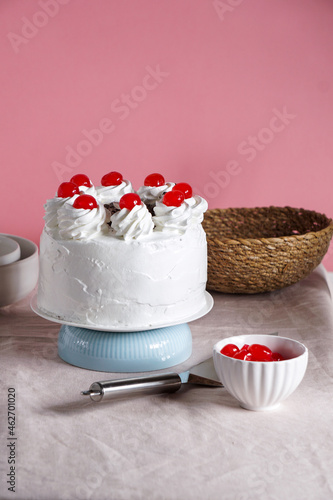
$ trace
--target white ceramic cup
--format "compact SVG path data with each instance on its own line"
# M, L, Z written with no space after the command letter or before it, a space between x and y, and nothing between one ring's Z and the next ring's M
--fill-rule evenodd
M0 235L0 266L10 264L20 259L21 252L19 243L16 241L8 237Z

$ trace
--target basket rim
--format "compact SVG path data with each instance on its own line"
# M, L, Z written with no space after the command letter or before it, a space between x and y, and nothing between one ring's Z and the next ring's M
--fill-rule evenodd
M281 209L288 209L295 212L295 211L299 212L310 213L316 215L324 216L327 220L327 226L317 231L310 231L305 233L299 234L270 237L242 238L236 236L231 238L220 236L215 237L209 233L209 229L205 229L206 234L212 239L221 242L227 242L233 244L240 244L238 243L246 244L247 242L276 243L279 241L291 241L308 239L313 238L317 238L327 233L333 235L333 220L322 213L312 210L287 206L279 206L269 205L271 206L253 207L236 207L220 208L208 209L206 213L219 212L225 212L231 211L235 212L239 210L251 212L256 210Z

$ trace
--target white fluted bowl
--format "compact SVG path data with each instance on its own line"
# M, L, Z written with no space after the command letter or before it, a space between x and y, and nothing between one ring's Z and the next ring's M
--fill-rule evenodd
M217 375L227 391L237 399L243 408L256 411L274 409L284 400L294 392L302 380L306 371L308 360L308 350L304 345L297 341L288 338L268 335L241 335L227 338L220 341L214 346L213 353L214 364ZM278 352L286 359L283 361L267 362L245 361L231 358L220 353L221 349L228 344L235 344L240 348L245 344L259 344L266 345L274 352Z

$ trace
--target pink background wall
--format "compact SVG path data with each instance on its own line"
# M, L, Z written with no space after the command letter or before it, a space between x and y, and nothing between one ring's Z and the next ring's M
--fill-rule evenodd
M139 188L148 172L161 171L169 181L189 181L208 201L210 207L288 205L321 211L332 217L333 144L332 135L333 98L333 2L329 0L46 0L4 0L0 3L1 111L1 231L21 235L38 241L43 224L43 202L54 195L59 183L80 172L87 173L97 185L102 175L111 170L119 170ZM333 270L333 252L332 247L325 259L326 268Z

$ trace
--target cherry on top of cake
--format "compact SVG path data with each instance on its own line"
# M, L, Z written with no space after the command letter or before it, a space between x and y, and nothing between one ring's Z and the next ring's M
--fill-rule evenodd
M120 173L116 171L111 171L103 176L101 180L101 185L106 187L109 186L116 186L120 185L123 181L123 175Z
M153 174L149 174L144 180L144 186L149 187L157 187L162 186L166 184L163 175L162 175L158 173L151 173Z
M185 199L188 199L192 197L193 195L192 187L187 183L183 182L179 183L178 183L173 186L172 190L178 190L182 192L183 192Z
M143 185L137 190L137 192L142 200L146 205L149 211L153 214L153 210L157 201L159 201L163 196L165 192L170 191L175 184L171 182L166 182L164 177L162 174L154 172L145 177Z
M57 196L60 198L67 198L72 197L76 194L80 194L80 191L78 186L72 182L62 182L58 188L57 192Z
M126 193L128 194L123 195L119 202L119 208L122 210L124 208L131 210L136 206L138 205L142 205L142 202L140 196L135 193Z
M78 186L92 187L93 184L88 176L84 174L75 174L70 180L70 181Z
M81 194L74 200L73 205L73 207L77 209L87 209L91 210L95 208L97 209L98 208L98 204L96 200L93 196L86 194Z
M179 190L172 190L170 191L165 193L161 201L163 204L169 207L180 207L184 201L185 197L183 192Z

